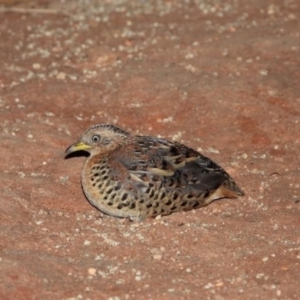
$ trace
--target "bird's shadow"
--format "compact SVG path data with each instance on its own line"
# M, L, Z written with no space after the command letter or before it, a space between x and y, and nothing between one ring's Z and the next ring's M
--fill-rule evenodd
M88 157L90 154L88 152L84 151L78 151L71 153L64 156L64 159L67 159L77 157L83 157L81 156Z

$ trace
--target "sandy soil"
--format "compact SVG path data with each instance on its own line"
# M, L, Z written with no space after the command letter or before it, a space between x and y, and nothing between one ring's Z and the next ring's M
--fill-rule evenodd
M137 299L300 299L300 169L299 165L300 119L300 4L298 0L248 1L222 0L158 1L93 0L79 1L0 1L0 118L1 133L0 263L0 299L103 299L112 300ZM215 160L231 174L247 195L235 200L220 200L205 208L138 223L105 216L87 203L80 186L80 171L85 157L64 160L64 148L73 143L91 124L114 123L132 132L161 136L183 142Z

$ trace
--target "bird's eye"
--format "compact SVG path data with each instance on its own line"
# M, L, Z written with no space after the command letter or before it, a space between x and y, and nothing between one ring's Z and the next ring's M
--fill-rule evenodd
M96 143L100 141L100 135L93 135L92 138L92 142Z

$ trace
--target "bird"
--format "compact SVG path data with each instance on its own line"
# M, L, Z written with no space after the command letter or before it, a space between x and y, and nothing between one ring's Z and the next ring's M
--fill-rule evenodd
M89 202L103 213L114 217L125 218L132 220L143 220L160 216L165 216L177 212L191 210L206 206L215 200L223 198L236 198L245 194L225 170L209 158L183 144L157 137L138 135L134 135L114 125L108 124L98 124L90 127L81 137L79 141L69 146L65 152L65 158L69 157L72 152L83 151L90 153L84 163L81 174L81 184L84 193Z

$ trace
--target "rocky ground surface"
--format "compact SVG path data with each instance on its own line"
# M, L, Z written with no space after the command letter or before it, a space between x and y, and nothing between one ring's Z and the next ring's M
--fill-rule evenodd
M112 300L137 299L300 299L300 169L299 165L300 137L300 4L298 0L246 1L222 0L158 1L93 0L79 1L22 1L0 0L0 130L1 140L0 255L0 299L103 299ZM91 124L113 123L133 133L157 135L183 142L210 157L225 168L245 191L246 196L235 200L221 200L201 209L136 223L103 215L88 203L80 188L80 171L85 157L64 158L64 148L73 143Z

